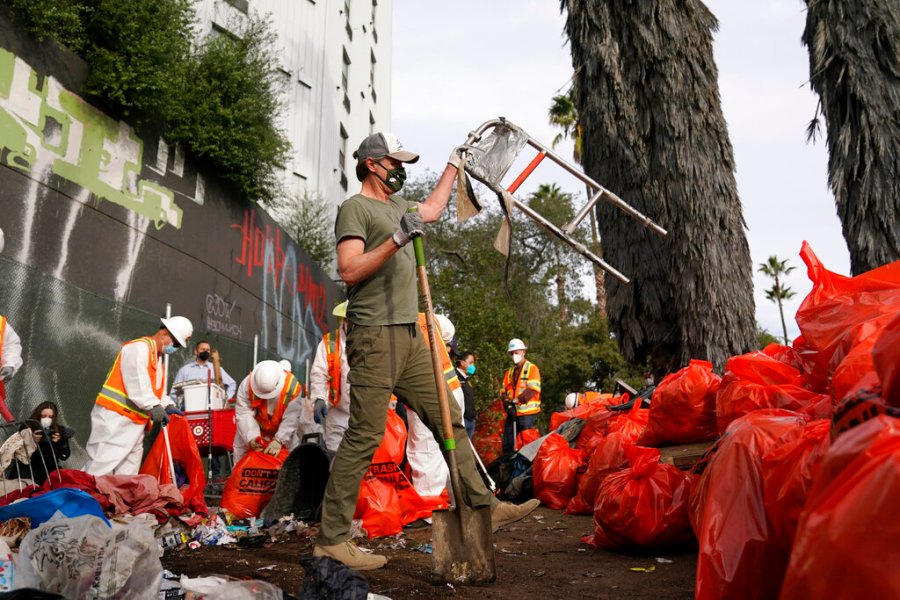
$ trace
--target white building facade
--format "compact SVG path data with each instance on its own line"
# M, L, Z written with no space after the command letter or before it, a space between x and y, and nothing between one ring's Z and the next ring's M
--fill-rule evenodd
M333 209L358 188L352 151L372 131L390 131L392 20L392 0L197 0L195 4L200 37L216 31L239 35L240 25L250 12L268 16L278 37L280 64L285 80L286 106L282 126L292 146L292 157L285 174L286 189L297 196L309 193L326 199Z

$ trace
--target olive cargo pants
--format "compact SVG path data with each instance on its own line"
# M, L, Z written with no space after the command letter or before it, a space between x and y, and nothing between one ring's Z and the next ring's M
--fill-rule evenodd
M350 396L350 421L335 457L323 501L321 526L317 544L334 546L347 540L362 480L383 437L391 393L415 412L432 431L442 448L441 419L431 357L417 324L381 326L360 326L348 322L346 349L349 366ZM495 501L477 471L474 457L456 402L450 402L457 459L466 502L472 507L489 506Z

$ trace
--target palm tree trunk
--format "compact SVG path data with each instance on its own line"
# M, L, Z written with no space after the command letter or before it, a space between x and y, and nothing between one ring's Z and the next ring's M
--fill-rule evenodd
M632 0L628 2L597 2L589 0L562 0L575 71L575 102L582 128L584 171L671 232L665 240L656 237L610 206L597 207L605 257L634 280L628 287L606 277L607 307L610 324L626 358L633 362L653 361L656 368L674 370L694 358L711 360L720 370L729 356L748 351L756 346L756 329L752 291L751 262L734 175L734 157L721 108L712 49L712 34L718 22L703 4L695 0Z
M777 300L783 331L783 337L785 345L790 345L786 328L786 324L783 307L782 301L780 298Z
M607 302L605 284L605 271L596 264L592 263L593 270L595 281L597 313L601 319L607 320ZM592 250L598 257L603 258L602 246L599 239L595 214L593 210L589 213L592 238Z

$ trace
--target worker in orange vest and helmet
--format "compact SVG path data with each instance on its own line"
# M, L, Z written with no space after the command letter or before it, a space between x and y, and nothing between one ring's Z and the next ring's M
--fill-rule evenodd
M291 442L300 423L301 401L294 401L301 395L302 387L299 381L277 361L265 360L258 363L251 372L240 384L235 400L235 415L237 428L233 447L234 461L239 461L250 448L275 456Z
M174 354L178 349L186 347L193 332L191 321L181 315L161 319L161 326L155 334L130 341L123 345L97 397L91 413L91 431L86 447L89 459L83 470L95 476L110 474L133 475L138 473L143 453L143 439L149 421L162 425L167 424L169 414L182 414L168 395L163 395L165 376L162 358L164 354Z
M349 423L350 388L348 380L349 368L346 355L346 328L345 321L347 306L347 300L334 307L333 314L338 320L338 328L334 331L326 333L318 345L315 357L310 370L310 398L313 403L314 421L318 424L324 424L326 448L335 453Z
M508 343L507 351L513 363L512 367L505 372L503 383L503 390L501 396L507 416L503 436L503 453L509 453L515 451L516 433L535 427L536 417L541 411L540 393L541 389L540 371L536 365L525 359L527 347L521 339L515 338Z

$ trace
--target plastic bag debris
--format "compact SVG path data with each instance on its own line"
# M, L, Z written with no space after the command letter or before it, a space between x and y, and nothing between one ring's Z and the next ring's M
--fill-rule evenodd
M304 568L305 574L300 592L300 600L365 600L368 595L368 582L364 576L330 557L306 557L300 560L300 564Z
M49 521L30 532L23 541L20 549L15 580L15 588L33 587L61 594L68 598L155 598L160 587L163 572L153 531L140 521L132 521L124 529L112 530L103 520L91 515L72 518L60 518Z
M226 576L215 575L211 576L191 578L183 575L180 581L182 588L186 593L188 598L196 597L213 600L245 600L249 598L256 600L282 600L283 594L281 589L270 583L258 580L237 580ZM191 596L195 594L200 596Z

